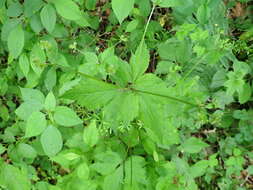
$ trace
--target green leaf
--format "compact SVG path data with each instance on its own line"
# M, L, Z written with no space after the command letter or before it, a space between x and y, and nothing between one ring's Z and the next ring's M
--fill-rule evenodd
M1 117L4 121L8 121L10 117L9 110L6 106L2 104L2 106L0 103L0 111L1 109L0 115L0 119Z
M174 64L172 62L168 61L162 61L158 62L158 63L155 73L158 74L168 74L172 68Z
M46 87L48 90L49 91L51 91L54 87L56 85L57 79L56 69L53 67L52 67L47 71L44 82Z
M10 33L13 29L17 27L20 22L20 19L9 19L5 21L1 29L1 40L3 41L7 41L8 39L8 37Z
M86 164L88 163L83 162L85 163L80 164L77 169L77 175L80 179L85 180L87 180L89 178L90 170L88 165Z
M170 61L176 61L181 63L185 63L191 59L192 55L192 44L185 40L182 42L183 41L179 41L173 38L170 39L164 43L160 44L158 48L158 52L161 58ZM177 51L174 50L176 49Z
M96 121L92 121L92 123L84 129L83 135L83 139L86 144L90 147L92 147L96 145L99 139L99 132L96 126Z
M71 0L54 0L53 2L59 15L60 15L64 18L70 20L78 20L82 19L82 14L79 8L76 3L75 3Z
M92 52L87 52L83 55L85 56L85 60L88 62L95 64L99 64L98 58L96 54Z
M21 93L22 97L25 102L38 102L36 103L41 104L43 105L45 100L45 98L43 94L43 93L36 89L26 88L20 88Z
M54 111L56 106L56 99L53 93L54 92L50 92L46 97L45 101L45 105L44 106L46 110L50 111Z
M30 69L30 64L28 59L26 55L26 54L23 53L19 58L19 66L25 77L27 77Z
M31 137L40 135L45 129L47 125L47 122L44 114L40 112L37 111L32 113L27 120L26 125L25 137Z
M17 151L19 154L20 155L25 158L33 159L37 156L37 152L35 150L31 145L23 143L19 143L21 144L18 144Z
M10 33L8 37L8 48L11 55L15 58L16 58L21 54L22 50L23 50L25 37L24 36L24 32L22 28L22 25L19 25L13 29Z
M85 3L86 8L89 10L94 10L96 7L97 0L86 0Z
M183 151L189 153L197 153L199 152L204 148L208 147L209 145L199 139L195 137L191 137L189 138L179 147L181 151Z
M250 100L252 94L252 90L251 86L247 83L246 82L243 86L243 90L239 92L239 100L240 104L243 104Z
M26 17L30 17L40 10L40 9L43 5L45 3L41 0L25 0L24 5L24 13Z
M227 94L232 96L235 92L239 92L237 93L242 94L243 90L243 89L245 82L243 78L244 74L236 72L230 72L226 75L230 78L224 83L225 88L226 86L227 88Z
M121 189L123 178L123 169L124 168L120 167L116 169L113 173L109 175L104 178L103 186L103 190L117 190Z
M27 175L26 172L23 171L11 165L4 163L5 164L0 164L0 186L4 186L8 189L13 190L21 190L19 189L26 190L30 190L31 188L30 180L29 180Z
M139 156L132 156L128 158L125 164L125 183L129 184L138 182L139 183L145 184L146 180L146 171L145 167L146 163L144 158Z
M6 149L1 143L0 145L0 154L3 154L6 150Z
M136 20L131 20L133 21L129 22L126 28L126 32L133 32L137 27L139 23L139 20L135 19Z
M166 8L179 6L183 4L182 3L181 1L169 0L156 0L160 3L157 4L161 7L166 7Z
M129 130L128 128L128 132L127 134L123 133L124 134L120 135L120 137L128 147L134 147L139 144L140 140L139 135L140 137L140 133L138 129L133 127L132 126Z
M115 152L109 151L105 152L103 152L95 155L95 159L97 161L91 166L94 170L103 175L107 175L113 172L116 168L122 161L120 155Z
M57 106L55 110L54 117L56 123L63 126L68 127L74 126L77 125L82 124L82 121L76 114L73 110L65 106Z
M40 15L41 21L43 25L50 34L54 29L56 22L56 13L54 7L50 4L46 4L48 5L44 6L40 13Z
M44 51L39 44L35 44L32 49L31 53L30 54L30 63L32 68L37 75L40 76L43 70L46 65L46 56Z
M15 3L12 3L8 9L7 8L7 12L6 12L8 17L16 17L20 16L21 13L22 15L23 9L22 5L18 2Z
M117 18L120 24L121 24L124 19L129 15L131 11L134 7L134 2L136 1L132 0L112 0L112 7L113 11Z
M146 93L141 93L139 94L149 95L149 99L150 97L152 100L152 102L156 102L160 104L167 104L172 102L167 98L163 97L162 96L164 95L165 96L174 96L173 91L167 88L166 83L154 74L149 73L144 75L143 75L137 80L133 86L133 88L139 91L148 92ZM152 94L158 94L162 95L160 96L154 95Z
M35 101L30 101L32 102L25 102L20 105L15 111L16 115L21 119L23 120L27 120L32 113L38 111L39 111L43 108L43 104L40 103Z
M39 14L35 14L31 17L30 21L30 25L32 30L37 34L38 34L43 30L43 26L41 22L41 20Z
M142 95L140 99L140 119L143 121L145 130L146 130L149 135L150 138L157 143L162 144L163 144L164 140L164 135L167 133L164 133L165 120L162 109L162 106L152 101L152 97L151 99L148 95Z
M207 160L202 160L196 163L192 166L190 167L190 171L189 171L192 177L194 178L199 177L205 174L205 172L209 165L209 161Z
M233 64L234 71L237 72L238 72L239 76L242 76L240 77L244 76L251 71L251 69L249 65L247 63L239 61L235 61Z
M41 144L46 155L48 155L50 157L54 156L62 149L63 143L62 137L60 132L57 128L52 126L48 126L44 131L41 136L41 140L40 138Z
M149 61L150 57L149 52L145 43L144 42L142 43L141 41L141 43L137 49L134 55L132 55L130 62L132 70L132 77L133 81L134 81L140 77L147 69L149 65Z
M64 82L64 84L60 87L59 91L59 95L61 96L65 93L70 90L74 87L78 85L80 81L80 78L77 78L77 79L69 81ZM67 96L66 97L67 99Z
M73 89L68 91L63 97L66 98L73 100L76 100L80 105L88 107L90 109L95 109L102 106L106 105L117 93L117 91L118 87L114 85L101 81L87 78L80 81L78 85L73 88Z
M119 59L117 63L118 68L115 73L112 77L115 82L120 86L122 87L126 87L129 81L130 83L131 81L131 70L130 65L126 62L120 59Z
M210 16L210 8L206 5L202 5L198 8L196 16L198 20L201 24L203 24L207 23Z
M226 74L225 70L221 69L222 70L218 70L214 75L212 79L212 82L210 87L213 88L218 88L222 86L223 86L224 82L225 84L226 78Z
M118 93L109 104L105 106L104 110L107 115L106 116L115 121L117 120L120 121L127 123L131 121L137 117L139 113L139 96L136 94L132 92L123 92L125 91Z

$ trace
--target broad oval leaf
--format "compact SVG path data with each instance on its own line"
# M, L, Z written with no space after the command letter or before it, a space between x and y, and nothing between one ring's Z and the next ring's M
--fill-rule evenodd
M179 147L180 149L181 150L188 153L197 153L199 152L204 148L208 147L208 144L207 144L198 138L194 137L192 137L188 139Z
M44 131L41 136L41 140L40 138L41 144L46 155L48 155L50 157L54 156L62 149L63 143L62 136L60 132L57 128L52 126L48 126Z
M50 92L46 97L45 101L45 105L44 106L46 110L50 111L54 111L56 106L56 99L53 93L54 92Z
M50 4L46 4L48 5L44 6L40 13L40 15L41 21L43 25L49 33L53 31L56 23L56 13L54 7Z
M31 188L31 184L27 174L24 170L21 170L16 167L15 167L12 165L4 163L1 162L0 167L0 186L3 186L11 190L30 190Z
M31 66L35 73L39 76L42 72L45 66L46 66L45 61L46 63L46 56L44 51L41 47L40 44L35 44L32 49L31 53L30 54L30 62Z
M7 12L6 12L8 17L17 17L21 15L23 11L23 9L22 5L18 2L14 3L12 3L7 10Z
M47 123L45 116L43 113L36 111L38 112L33 112L29 117L26 124L26 129L25 136L28 137L37 136L39 135L45 130Z
M82 124L82 121L73 110L65 106L59 106L55 108L54 118L57 124L67 127L69 127L77 125Z
M92 147L97 144L97 143L99 139L99 134L98 130L96 126L96 122L94 121L92 121L92 122L89 126L84 129L83 138L84 142L89 146Z
M123 21L129 14L133 8L134 6L134 2L136 1L132 0L112 0L112 7L113 11L117 18L120 23L120 25Z
M19 155L20 155L25 158L33 159L37 156L37 152L36 151L31 145L24 143L20 143L17 148Z
M77 169L77 175L80 179L87 180L89 178L90 170L88 165L86 164L88 163L83 162L85 163L80 164Z
M8 48L11 55L15 58L16 58L21 54L22 50L23 50L25 37L24 36L24 32L21 25L19 25L13 29L10 33L8 37Z
M22 54L19 58L19 66L21 70L25 77L26 76L27 78L30 68L30 64L28 59L26 55L27 54Z
M44 104L45 98L42 92L36 89L26 88L20 88L20 89L22 96L23 100L26 102L37 102L41 104Z
M78 6L71 0L54 0L53 2L59 15L60 15L64 18L70 20L80 20L82 18L82 14Z
M34 15L37 11L38 12L43 5L44 4L43 0L25 0L24 3L24 14L26 17L30 17Z

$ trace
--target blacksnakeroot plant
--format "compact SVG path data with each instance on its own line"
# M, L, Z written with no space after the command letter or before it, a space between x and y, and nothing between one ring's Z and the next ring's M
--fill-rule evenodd
M251 189L253 171L251 164L253 160L252 148L252 54L251 47L252 39L251 18L245 7L251 7L249 2L237 1L223 2L219 0L114 0L110 1L98 0L1 0L0 5L0 27L1 31L0 60L0 189L9 190L160 190L194 190L201 189L214 190ZM244 21L240 27L235 24Z

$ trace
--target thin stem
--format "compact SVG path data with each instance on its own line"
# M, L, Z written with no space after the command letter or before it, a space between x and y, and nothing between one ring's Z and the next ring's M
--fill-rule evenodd
M147 30L152 16L156 6L154 3L150 14L146 25L144 31L141 42L141 46L143 44Z

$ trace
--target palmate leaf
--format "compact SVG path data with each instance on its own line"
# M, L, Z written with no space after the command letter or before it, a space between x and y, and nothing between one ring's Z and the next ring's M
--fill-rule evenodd
M93 109L102 108L105 113L105 119L111 121L116 124L122 122L126 124L137 118L141 120L144 124L144 127L152 139L152 140L161 145L178 144L178 139L177 137L170 141L165 139L170 135L171 129L168 125L165 112L166 112L165 105L170 105L174 108L176 103L187 104L192 107L196 105L181 99L171 96L170 96L172 88L168 88L165 82L153 74L144 74L137 79L130 87L122 87L102 81L87 75L86 78L82 79L77 86L66 93L62 97L77 101L80 105L85 106L89 109ZM171 110L177 112L182 110L172 108Z

